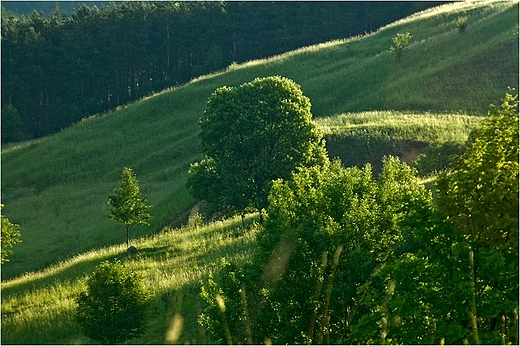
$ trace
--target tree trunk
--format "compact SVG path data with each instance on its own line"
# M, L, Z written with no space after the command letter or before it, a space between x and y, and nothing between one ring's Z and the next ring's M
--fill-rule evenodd
M126 243L127 241L127 250L129 247L129 228L130 227L126 226L126 231L127 239Z

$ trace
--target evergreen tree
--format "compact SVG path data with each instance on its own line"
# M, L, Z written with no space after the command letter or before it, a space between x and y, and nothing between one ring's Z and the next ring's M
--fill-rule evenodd
M171 86L187 82L194 77L220 69L232 63L267 57L300 47L325 41L363 33L412 13L416 3L380 3L288 2L114 2L107 5L92 6L80 5L69 15L57 7L46 15L37 11L21 17L2 11L1 31L2 43L2 108L8 104L17 109L23 124L23 138L38 137L55 132L89 115L102 112ZM2 142L13 140L16 136L2 136ZM16 7L15 2L4 2L4 6Z
M109 218L123 224L126 228L127 248L129 245L129 228L138 225L149 225L148 221L151 217L151 216L148 210L151 206L146 204L146 200L143 197L135 175L131 168L124 168L122 174L120 187L114 189L113 194L109 196L109 200L108 203L111 207Z

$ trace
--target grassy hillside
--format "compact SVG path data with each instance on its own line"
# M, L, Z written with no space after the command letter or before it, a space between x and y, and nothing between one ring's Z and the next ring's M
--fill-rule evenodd
M326 138L328 153L331 158L340 158L344 165L362 167L367 162L371 162L374 174L379 174L382 169L382 158L386 155L397 156L410 165L415 160L425 147L432 143L454 142L463 144L472 129L476 128L482 117L459 114L445 113L418 113L406 111L372 111L368 112L350 113L316 119Z
M11 221L20 224L23 243L17 245L10 262L2 266L2 279L10 278L31 270L37 270L93 248L122 243L124 239L124 227L107 218L107 197L118 184L123 167L130 166L137 175L144 194L153 206L151 226L131 229L131 238L157 233L166 225L176 225L185 220L194 202L184 187L189 164L201 158L197 120L202 113L207 99L216 88L223 85L239 85L260 76L281 75L292 79L300 85L313 104L313 114L321 119L347 113L381 110L414 111L418 117L437 118L447 132L451 131L452 117L444 118L435 114L485 114L489 104L498 102L509 86L518 86L518 2L468 3L448 4L407 18L366 36L326 43L302 49L269 59L231 66L224 72L200 78L182 87L164 92L103 116L93 117L50 137L2 149L2 201L5 205L3 211ZM389 48L395 35L404 32L413 33L413 40L400 63L395 62ZM467 15L469 24L465 34L458 33L455 21L460 15ZM469 130L465 126L460 136L465 136Z
M197 324L197 318L202 308L202 301L199 296L200 288L199 282L218 266L221 258L226 258L235 263L240 263L250 257L255 251L255 237L258 227L250 215L246 220L246 228L242 228L242 223L240 217L220 222L204 227L191 226L178 229L169 229L161 234L151 237L145 237L133 243L141 250L137 255L130 257L126 254L126 246L118 245L88 252L69 260L64 261L36 274L26 275L2 284L2 321L1 336L3 344L90 344L94 342L83 336L77 324L73 321L74 297L84 289L85 279L99 263L105 260L121 259L127 267L140 273L153 295L152 310L147 331L142 337L127 341L131 344L162 344L166 341L166 334L175 315L183 316L183 331L178 342L194 344L211 343Z

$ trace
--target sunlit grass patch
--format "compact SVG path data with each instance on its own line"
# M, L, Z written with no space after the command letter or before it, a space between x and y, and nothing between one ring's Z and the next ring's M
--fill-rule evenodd
M256 234L259 228L254 215L248 215L245 220L246 228L242 228L242 222L240 217L197 227L167 228L160 234L137 239L131 243L140 250L136 255L128 256L125 245L118 245L90 251L59 263L41 271L25 274L15 279L2 282L2 342L7 343L90 343L83 336L73 317L75 306L75 298L84 288L85 280L102 261L120 259L126 266L140 274L156 299L155 308L165 309L164 315L150 317L151 331L155 328L167 328L160 322L166 319L170 308L169 297L175 297L186 290L187 299L198 300L198 290L192 287L198 287L200 281L216 269L224 257L236 263L241 263L249 259L256 250ZM198 312L189 306L182 306L178 312L182 314L192 329L196 327L196 320ZM147 333L144 339L136 343L163 343L164 330L159 334ZM194 336L188 333L187 342L196 343L202 341L190 339ZM166 297L165 306L162 297Z
M411 140L428 142L437 141L451 141L464 142L469 134L469 132L477 127L483 117L463 114L451 113L410 112L384 111L369 111L371 112L349 113L318 119L316 120L325 135L333 136L345 135L358 130L364 129L368 131L380 131L397 140Z

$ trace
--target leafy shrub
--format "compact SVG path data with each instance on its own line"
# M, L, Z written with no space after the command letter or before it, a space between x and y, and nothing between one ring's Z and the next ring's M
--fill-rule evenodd
M410 40L414 37L408 32L407 32L403 34L399 33L393 38L392 39L394 45L390 47L390 51L394 52L396 60L399 61L401 60L402 54L406 47L408 47Z
M465 146L463 143L453 142L442 142L444 143L434 142L424 149L423 151L411 165L417 169L420 176L425 176L442 171L448 168L449 165L453 163L457 156L462 154L465 150Z
M396 256L382 263L367 284L359 288L364 294L360 305L368 312L353 326L351 336L356 344L464 344L476 342L470 315L472 295L476 292L478 327L478 335L482 344L518 344L518 256L495 247L484 247L477 244L436 213L433 203L417 205L407 219L401 220L404 241L395 249ZM478 249L477 264L473 280L468 259L471 249ZM472 281L476 289L472 293Z
M289 180L274 181L269 200L268 214L264 229L260 232L258 240L260 251L251 263L241 268L228 264L223 265L221 273L204 284L202 294L208 304L200 320L219 342L246 343L249 339L256 343L264 343L267 339L273 343L358 343L349 338L349 328L367 311L359 304L361 296L357 289L369 280L374 269L392 255L390 250L401 241L401 230L397 224L414 204L430 200L427 191L417 183L413 170L393 157L384 158L384 168L378 179L374 179L369 165L362 169L342 167L338 161L319 167L301 169ZM247 295L240 293L247 289Z
M20 238L21 236L19 229L19 225L11 223L7 217L2 214L1 217L1 262L2 264L9 261L7 257L12 251L8 249L14 245L21 242ZM0 209L5 205L1 204Z
M444 215L449 216L450 220L457 228L484 243L502 247L507 250L518 252L518 233L519 221L518 217L519 203L519 130L518 95L514 96L508 93L502 100L502 104L498 106L492 105L487 118L482 121L481 127L470 134L467 145L467 151L459 157L449 171L439 177L438 181L439 199L439 209Z
M188 221L188 227L193 229L197 229L204 226L204 220L203 215L197 212L197 213L194 214L189 216Z
M246 270L231 263L227 259L222 259L220 271L215 274L210 274L209 278L202 287L201 296L208 305L198 319L199 324L206 328L210 333L214 341L219 344L251 344L251 331L249 323L249 310L247 307L247 298L242 298L242 290L244 294L247 286L250 290L254 285L250 278L259 276L253 274L246 277Z
M76 319L83 329L86 335L93 340L106 344L115 344L123 342L142 333L145 327L149 295L140 277L127 269L119 262L110 263L106 261L101 263L87 281L87 289L78 296L77 301Z

